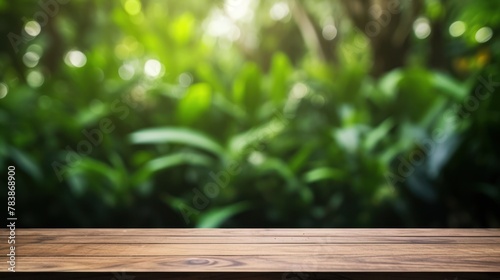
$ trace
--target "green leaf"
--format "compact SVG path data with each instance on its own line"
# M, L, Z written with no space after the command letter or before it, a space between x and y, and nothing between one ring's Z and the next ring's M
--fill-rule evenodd
M34 160L28 155L21 151L15 148L11 147L9 148L11 157L15 162L17 165L33 178L36 180L40 180L42 177L42 173L40 169L36 164Z
M84 192L86 189L86 182L85 177L81 174L72 174L74 175L68 177L68 183L70 187L74 194L78 195L76 196L81 196Z
M304 175L304 179L306 183L311 183L323 180L341 180L345 178L345 172L341 170L328 167L322 167L311 170Z
M376 128L370 131L366 137L364 143L363 143L366 150L371 151L379 142L381 140L387 135L390 130L394 125L394 121L391 120L393 119L388 118L383 122Z
M112 163L116 170L124 174L127 174L128 172L126 167L125 164L120 156L117 152L112 152L109 159L111 163Z
M82 175L88 178L92 174L96 174L101 176L109 180L112 184L114 188L119 188L121 181L119 176L119 172L117 172L110 166L100 161L87 157L81 159L74 165L69 167L68 172L70 176L78 175ZM95 188L99 188L98 186L94 186Z
M140 184L146 181L158 171L186 164L191 165L199 165L209 167L213 166L213 160L209 157L198 153L192 152L181 152L169 155L160 157L152 160L146 163L144 167L139 170L134 177L133 181L135 185Z
M310 188L306 186L300 188L300 196L303 202L308 205L312 203L314 199L314 194Z
M179 211L184 206L189 204L190 203L181 198L176 197L169 194L164 194L161 198L162 201L173 209Z
M401 118L405 117L416 123L422 121L429 112L434 102L438 99L444 96L439 95L433 84L433 77L431 73L425 69L415 68L410 69L406 69L403 77L398 85L399 89L399 93L395 102L397 116Z
M195 19L193 15L189 13L185 13L180 16L174 20L170 26L170 32L175 41L180 45L184 45L191 37L193 33L195 25Z
M332 131L332 135L337 142L339 146L343 148L347 151L349 152L353 152L357 150L359 146L360 136L361 132L361 128L358 124L358 126L344 127L346 128L337 129Z
M4 162L8 156L8 147L4 140L0 138L0 166L3 167ZM1 111L0 113L1 115Z
M199 132L184 128L165 127L163 128L156 128L146 129L135 132L130 135L130 141L134 144L154 144L173 143L182 144L199 148L217 155L224 158L225 151L223 147L209 137Z
M207 84L201 83L190 86L185 96L181 99L179 103L177 112L177 116L181 124L189 125L192 124L195 120L199 119L210 107L212 98L211 87Z
M94 124L101 120L104 116L105 117L108 112L108 108L107 107L104 103L99 101L95 101L95 103L91 104L89 107L82 110L75 116L75 121L77 126L79 127L83 127L85 126Z
M300 170L300 168L306 164L308 159L311 155L315 147L315 143L313 142L309 142L302 146L298 152L293 155L293 156L289 162L289 166L292 171L296 172Z
M125 187L130 185L129 182L129 173L121 157L115 152L113 152L110 157L109 159L112 164L112 168L114 176L113 180L118 188L121 187Z
M246 118L246 114L244 110L229 100L224 96L220 94L216 94L218 95L214 95L213 100L214 107L215 107L222 112L226 113L227 114L232 118L236 119L237 120L243 120Z
M300 185L295 175L285 162L280 159L276 158L268 158L260 165L258 167L261 172L275 172L279 174L287 183L288 190L296 190Z
M216 92L226 93L227 89L224 83L220 74L207 62L200 62L196 68L196 75L200 77L200 80L206 81L207 82L214 88Z
M267 142L284 129L283 123L278 120L271 120L258 127L255 127L249 130L234 136L229 140L229 148L232 155L237 155L241 154L244 150L253 145L256 145L260 142Z
M246 202L241 202L236 204L224 207L213 209L201 215L196 227L200 228L215 228L221 225L231 217L249 208L250 204Z
M261 75L260 71L258 67L255 63L249 63L244 66L242 71L240 72L233 85L233 101L246 109L250 113L254 112L260 107L261 103Z
M436 88L441 90L445 93L450 95L457 101L462 101L467 95L469 88L463 84L449 76L441 73L433 73L433 81Z
M403 76L403 72L400 70L393 70L385 75L385 76L381 77L378 84L380 89L381 89L385 96L393 96L397 93L398 85Z
M172 167L181 164L186 164L207 166L208 167L213 166L213 160L209 157L200 154L194 153L189 153L183 152L175 154L161 157L150 161L147 165L148 168L153 171L157 171L163 169Z
M282 53L278 53L273 56L271 64L271 86L270 90L271 98L276 105L285 100L287 92L287 83L286 83L292 69L291 63L286 55Z

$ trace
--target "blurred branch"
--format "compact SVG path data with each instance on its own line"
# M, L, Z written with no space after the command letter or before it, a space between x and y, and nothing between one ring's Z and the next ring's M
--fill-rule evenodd
M411 1L411 8L407 9L402 9L401 12L399 22L394 33L393 39L392 41L394 45L398 46L402 46L405 40L407 39L411 32L413 23L414 21L423 10L423 1Z
M369 22L368 9L371 5L371 1L355 0L341 0L349 16L358 29L364 32L364 30L368 23Z
M46 66L50 73L56 73L60 66L63 59L64 47L65 46L64 41L56 26L57 24L55 19L48 21L45 29L47 33L50 38L49 44L42 59L42 63Z
M390 0L344 0L342 1L347 13L356 27L367 36L370 42L374 62L371 73L373 76L378 77L391 70L403 66L405 62L406 56L410 48L410 35L413 23L423 9L423 1L414 1L410 2ZM370 26L375 27L375 30L368 30ZM395 11L396 5L399 11Z
M312 21L305 8L301 5L300 1L292 1L292 14L295 21L298 26L305 43L310 50L314 52L317 57L322 60L326 60L326 56L321 43L321 40L315 27Z
M445 49L445 40L446 36L445 31L447 30L445 24L446 19L444 13L441 13L438 17L431 21L431 25L430 44L431 51L429 55L428 63L431 67L435 69L439 69L443 70L449 68L448 59L448 55ZM445 9L446 9L448 1L444 1L440 0L440 5Z

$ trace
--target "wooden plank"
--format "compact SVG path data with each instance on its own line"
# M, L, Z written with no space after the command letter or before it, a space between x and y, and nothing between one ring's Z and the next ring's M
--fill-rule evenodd
M97 256L160 256L183 255L188 256L196 254L203 255L246 256L261 255L259 256L274 255L311 255L309 253L333 255L340 257L349 256L368 256L391 255L395 257L410 254L417 256L438 255L454 254L459 256L472 255L487 255L500 259L500 244L398 244L277 244L246 244L242 245L234 244L143 244L139 242L131 244L17 244L16 248L19 255L25 256L84 256L88 255Z
M181 279L200 280L232 280L236 279L247 280L323 280L327 279L340 280L389 280L414 279L419 280L423 279L428 280L456 280L473 279L477 280L492 279L500 280L500 273L444 273L440 272L426 273L393 273L395 272L375 273L345 272L337 273L326 272L304 273L296 273L288 272L284 273L270 272L259 273L255 272L234 272L230 273L212 272L205 273L197 272L192 272L154 273L148 272L118 273L102 272L94 273L35 272L31 273L0 274L0 279L19 280L55 280L59 279L66 280L108 280L112 279L135 280Z
M411 254L400 254L396 257L391 254L379 255L321 256L311 255L296 255L212 256L208 255L182 256L120 257L96 257L92 256L70 257L31 257L19 256L17 271L87 271L91 270L97 272L113 271L144 272L152 271L161 272L250 272L254 271L265 272L280 272L284 271L297 272L301 271L306 272L340 272L344 271L349 272L355 271L362 272L385 272L389 271L406 272L424 271L431 272L499 272L500 259L482 255L461 255L457 256L443 255L416 256Z
M63 271L100 272L111 271L214 272L303 272L353 272L406 272L410 271L447 272L500 272L500 229L495 229L16 229L16 271ZM4 241L0 246L0 252L7 252L8 244ZM1 230L2 235L7 235L7 230Z
M143 236L147 235L162 236L270 236L274 237L279 236L345 236L349 237L360 236L435 236L439 236L496 237L500 237L500 229L355 229L351 228L341 229L328 229L324 228L318 229L291 229L287 228L269 229L227 229L199 228L195 229L177 228L162 229L158 228L148 229L107 229L99 228L94 229L90 228L80 229L26 229L18 228L18 235L51 236L73 235L77 236L96 235L116 235L120 236L125 235L139 235ZM0 235L7 235L7 230L1 229Z
M19 244L30 244L34 243L39 244L130 244L139 242L142 244L237 244L323 244L429 244L500 244L500 237L467 237L463 236L453 237L418 237L372 236L368 236L361 238L355 238L344 236L279 236L275 237L269 236L246 237L232 236L174 236L130 235L117 237L112 235L89 235L84 237L71 235L54 236L48 236L22 235L16 238Z

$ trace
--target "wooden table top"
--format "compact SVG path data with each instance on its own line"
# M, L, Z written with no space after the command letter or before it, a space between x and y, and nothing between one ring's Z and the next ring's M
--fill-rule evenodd
M164 272L343 272L500 272L500 229L16 229L16 271L24 272L45 271L116 272L120 271L137 272L151 271ZM10 246L6 241L8 232L4 228L1 232L3 242L0 246L3 257Z

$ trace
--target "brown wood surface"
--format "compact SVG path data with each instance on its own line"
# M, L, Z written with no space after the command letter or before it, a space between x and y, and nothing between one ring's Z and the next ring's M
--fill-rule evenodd
M424 273L420 272L404 272L406 273L382 272L363 273L355 272L341 272L335 273L329 272L300 273L255 272L211 272L207 273L197 272L189 272L151 273L139 272L125 273L121 272L117 273L104 272L94 273L79 273L41 272L33 273L10 273L0 274L0 279L19 280L85 280L89 279L96 280L155 280L178 279L203 280L212 280L216 279L221 280L423 280L471 280L500 279L500 273L468 272L451 273L445 272Z
M61 271L106 272L120 271L137 272L285 272L406 272L500 272L500 229L16 229L16 271ZM8 233L4 228L1 232L2 241L0 248L5 260L8 246L6 237Z

